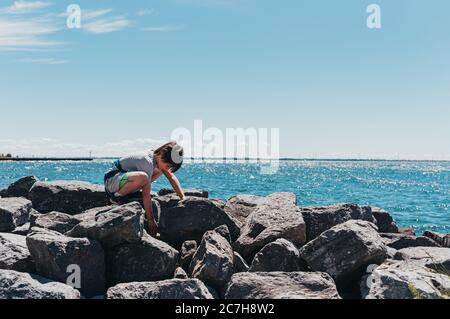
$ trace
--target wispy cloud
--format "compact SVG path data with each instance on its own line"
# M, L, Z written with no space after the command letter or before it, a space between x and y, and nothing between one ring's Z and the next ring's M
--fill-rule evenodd
M37 1L30 1L18 0L20 1L15 1L11 6L4 8L0 9L0 12L14 14L19 14L28 13L41 9L48 7L51 4L47 2Z
M98 34L119 31L131 25L131 21L124 16L107 16L114 10L110 8L106 8L104 9L83 9L81 12L81 28L90 33ZM67 17L69 13L63 13L59 16Z
M26 58L18 60L18 62L23 63L33 64L46 65L56 65L65 64L68 62L65 60L63 60L51 58Z
M147 27L143 28L144 31L149 32L173 32L178 31L184 29L184 26L178 25L165 25L163 26L159 26Z
M244 0L178 0L179 3L184 4L194 5L204 7L229 7L241 2L246 1Z
M157 15L158 13L158 11L157 10L152 8L153 9L140 9L136 14L136 15L141 17L144 16Z
M163 138L159 139L145 138L126 139L122 140L109 142L101 144L93 144L73 143L52 138L36 138L34 139L0 139L0 148L5 152L20 156L87 156L91 151L93 156L99 157L104 156L115 156L119 157L133 152L156 148L168 141Z
M83 24L82 28L91 33L97 33L95 34L114 32L119 31L131 25L130 21L124 17L118 16L119 17L114 17L97 20Z
M40 18L26 19L6 18L0 16L0 50L28 51L37 49L42 50L48 48L53 48L63 43L53 41L48 39L47 36L58 31L59 29L53 20Z

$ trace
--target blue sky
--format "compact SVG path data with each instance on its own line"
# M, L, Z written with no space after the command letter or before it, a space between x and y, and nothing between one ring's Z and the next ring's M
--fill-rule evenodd
M200 118L206 127L280 128L281 155L292 157L450 159L450 2L446 0L398 0L394 1L330 0L163 0L157 1L65 0L18 1L0 0L0 151L23 155L86 155L90 149L95 156L117 155L156 144L169 138L172 130L178 127L193 128L193 121ZM79 4L82 10L82 29L67 29L65 12L70 3ZM372 2L381 6L382 28L378 30L367 29L367 8Z

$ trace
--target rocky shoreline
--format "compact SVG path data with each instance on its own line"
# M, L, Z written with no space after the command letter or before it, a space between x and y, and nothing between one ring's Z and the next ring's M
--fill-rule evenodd
M275 193L266 197L238 195L225 202L209 198L206 190L188 190L186 199L180 202L170 189L154 194L154 210L157 216L160 234L155 239L145 232L144 213L138 197L120 205L111 205L107 199L102 186L73 181L42 182L33 177L24 177L0 192L0 299L20 298L33 299L77 299L81 298L138 299L344 299L348 298L387 299L423 299L450 298L450 235L427 232L417 237L412 230L399 229L389 213L379 208L349 204L341 204L323 207L298 207L294 193Z

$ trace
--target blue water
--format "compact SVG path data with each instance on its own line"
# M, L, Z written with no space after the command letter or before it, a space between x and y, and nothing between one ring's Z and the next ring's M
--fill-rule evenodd
M282 161L278 172L273 175L260 175L260 168L257 164L241 163L187 163L177 174L184 188L201 188L208 189L212 197L226 199L236 194L246 194L265 195L279 191L290 191L296 193L300 206L323 205L348 202L382 207L392 213L399 225L403 227L415 227L418 233L427 229L450 233L450 162L373 161L320 161L300 160L298 161ZM102 183L103 173L110 165L109 160L97 160L93 162L0 162L0 188L23 176L34 175L43 180L55 180L59 179L88 181L94 183ZM153 190L170 186L162 176L153 186Z

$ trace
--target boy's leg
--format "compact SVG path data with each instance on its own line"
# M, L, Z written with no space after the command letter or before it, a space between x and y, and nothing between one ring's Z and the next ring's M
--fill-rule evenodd
M147 219L149 221L150 229L150 235L155 236L157 231L157 226L154 217L152 208L151 195L151 188L148 175L143 172L129 172L131 173L126 173L127 177L127 181L119 191L119 195L124 196L135 192L142 189L143 204Z
M119 196L126 196L142 189L148 184L148 176L146 173L142 172L129 172L124 175L126 179L125 183L122 176L121 182L122 186L118 192Z

